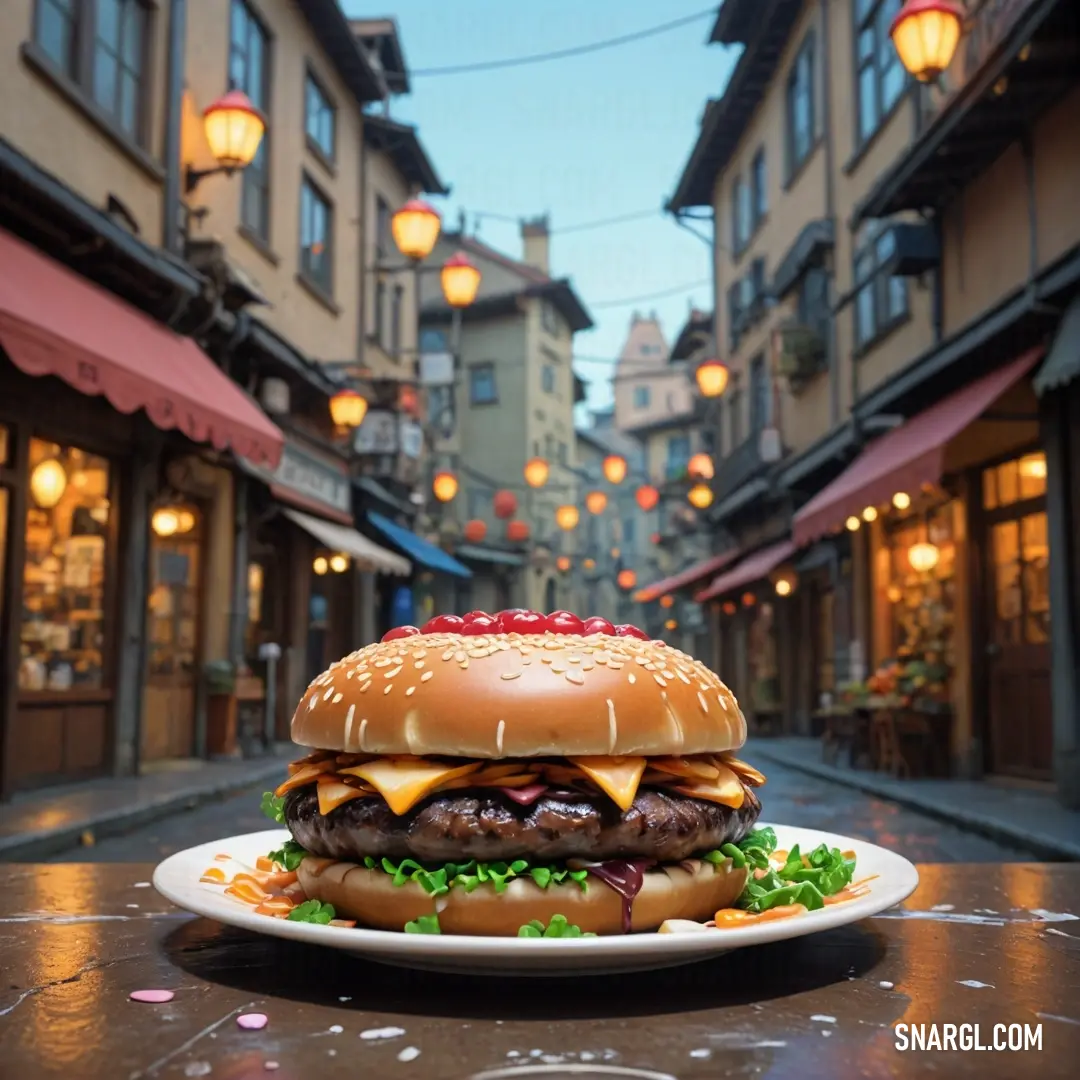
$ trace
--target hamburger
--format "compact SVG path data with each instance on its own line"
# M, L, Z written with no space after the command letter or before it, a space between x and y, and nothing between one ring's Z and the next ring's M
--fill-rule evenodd
M748 878L746 860L724 853L749 834L761 810L755 790L765 777L734 755L746 738L746 721L730 689L702 663L631 626L615 626L603 619L515 610L433 618L422 628L400 627L334 664L310 684L291 721L292 740L313 752L289 765L289 777L274 793L274 805L292 837L300 884L306 896L369 928L471 935L519 935L528 927L570 926L590 935L651 931L671 919L706 920L741 897Z

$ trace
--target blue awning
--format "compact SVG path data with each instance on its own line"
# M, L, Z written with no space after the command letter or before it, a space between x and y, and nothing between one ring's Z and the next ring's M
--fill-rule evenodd
M417 563L432 571L468 579L473 576L472 571L456 559L404 527L398 525L383 515L375 511L367 511L367 518L383 535Z

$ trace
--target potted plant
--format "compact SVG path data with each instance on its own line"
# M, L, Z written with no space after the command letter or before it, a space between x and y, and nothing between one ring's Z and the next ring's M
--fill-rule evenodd
M207 751L210 756L234 756L238 753L237 726L236 673L233 663L226 660L209 661L204 667L203 673L207 702Z

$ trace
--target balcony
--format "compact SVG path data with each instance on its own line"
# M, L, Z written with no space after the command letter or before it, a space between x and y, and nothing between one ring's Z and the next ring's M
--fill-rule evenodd
M718 462L713 483L714 505L718 504L746 484L762 476L774 464L783 457L785 451L775 429L768 428L753 433L729 454Z

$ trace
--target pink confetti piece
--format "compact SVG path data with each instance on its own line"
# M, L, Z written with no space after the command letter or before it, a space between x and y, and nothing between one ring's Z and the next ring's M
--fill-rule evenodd
M260 1030L266 1027L268 1022L268 1018L265 1014L259 1013L246 1013L240 1014L237 1018L237 1025L241 1028L247 1030Z
M174 992L170 990L158 989L133 990L129 995L130 1000L142 1003L160 1004L172 1001L175 996Z
M276 1071L279 1067L279 1063L276 1061L266 1061L264 1064L264 1069L268 1071Z

